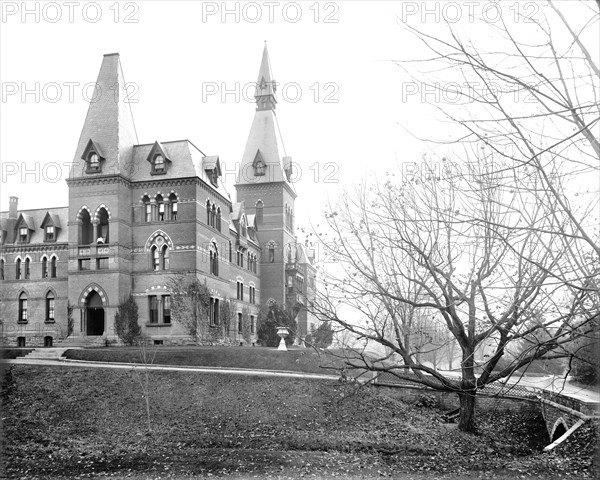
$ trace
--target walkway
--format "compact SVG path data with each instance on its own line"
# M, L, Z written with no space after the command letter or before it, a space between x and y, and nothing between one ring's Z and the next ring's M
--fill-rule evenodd
M200 373L212 373L270 377L279 377L333 380L339 380L339 376L335 375L317 374L287 371L263 370L240 368L183 366L177 365L143 365L127 363L102 362L65 359L62 355L68 348L40 348L33 351L25 357L9 360L0 360L0 362L13 364L85 367L86 368L144 369L168 371L184 371ZM514 377L505 382L498 382L498 387L509 394L511 386L516 385L534 391L547 391L569 397L579 401L600 403L600 389L587 388L573 383L568 380L552 376L538 377L524 376L522 377Z
M211 374L225 374L268 377L280 377L304 379L327 380L339 380L339 376L335 375L318 374L286 371L261 370L238 368L214 367L181 366L165 365L145 365L125 363L102 362L62 359L58 360L50 359L27 358L26 357L8 360L0 360L0 363L24 365L34 365L68 367L99 368L127 369L134 370L171 371L189 372Z

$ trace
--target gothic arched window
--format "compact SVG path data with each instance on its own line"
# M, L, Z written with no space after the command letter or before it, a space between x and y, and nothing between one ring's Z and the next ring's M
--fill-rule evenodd
M55 320L55 299L54 294L50 291L49 291L46 296L46 321L49 322L54 322Z

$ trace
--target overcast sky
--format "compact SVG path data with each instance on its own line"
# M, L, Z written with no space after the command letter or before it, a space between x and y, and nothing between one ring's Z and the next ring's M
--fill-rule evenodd
M297 184L297 225L317 222L327 195L334 197L338 187L355 182L368 173L397 169L400 162L416 161L427 147L409 136L403 127L425 130L441 128L430 120L433 113L420 99L420 93L406 96L406 76L391 60L413 58L424 52L412 36L403 31L398 18L402 16L433 31L445 29L443 19L450 17L473 31L470 15L493 15L492 2L232 2L155 1L103 2L27 2L28 13L23 11L23 2L3 2L0 36L0 79L2 83L0 153L3 164L0 209L6 211L9 195L18 195L20 209L67 205L66 164L72 160L87 110L90 91L83 87L96 80L103 54L119 51L126 81L131 85L132 109L140 143L188 139L208 155L219 155L225 166L228 189L233 198L234 166L241 158L254 113L253 99L244 98L244 86L256 80L265 39L268 45L274 78L279 84L277 112L286 151L301 168L302 175ZM518 8L521 14L539 14L541 2L508 2L505 19ZM486 32L475 32L484 43Z

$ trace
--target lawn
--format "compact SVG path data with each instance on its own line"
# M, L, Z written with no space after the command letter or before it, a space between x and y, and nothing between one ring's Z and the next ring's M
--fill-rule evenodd
M314 349L300 348L290 349L286 352L280 352L273 348L251 347L176 347L160 346L150 348L147 353L155 358L152 363L164 365L179 365L258 369L328 374L339 374L342 361L326 354L319 355ZM81 360L110 362L141 363L142 356L139 348L131 347L109 347L103 348L66 350L65 358Z
M30 348L0 348L0 359L13 359L25 356L34 350Z
M493 412L480 412L480 436L465 434L440 421L440 411L415 407L375 391L324 380L278 379L184 372L150 372L151 433L147 430L145 406L135 371L14 365L4 380L2 401L6 475L11 478L71 478L107 475L138 478L200 478L223 475L235 478L345 478L350 479L391 477L405 480L483 478L508 480L527 475L536 478L591 478L590 459L596 433L589 429L552 454L540 454L541 448L549 441L540 416L498 415Z

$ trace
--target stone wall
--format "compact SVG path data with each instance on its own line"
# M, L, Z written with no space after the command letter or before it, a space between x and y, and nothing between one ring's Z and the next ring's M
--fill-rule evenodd
M416 403L424 397L430 397L436 400L435 406L443 410L452 410L459 407L459 400L457 394L453 393L433 390L426 387L403 385L402 386L376 383L375 386L380 390L391 396L398 398L410 403ZM490 411L533 412L539 412L539 401L535 398L528 399L507 396L501 397L478 393L476 400L476 408L480 410Z

